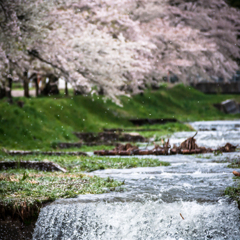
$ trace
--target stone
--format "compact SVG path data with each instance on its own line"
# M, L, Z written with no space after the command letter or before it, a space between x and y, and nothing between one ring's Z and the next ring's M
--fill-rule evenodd
M0 168L1 170L4 169L22 167L28 169L34 169L44 171L56 171L67 172L67 170L61 167L57 164L49 161L19 161L21 162L15 161L4 161L0 162Z
M224 112L229 114L233 114L240 113L240 110L239 105L235 100L229 99L230 100L223 101L221 104L223 107Z

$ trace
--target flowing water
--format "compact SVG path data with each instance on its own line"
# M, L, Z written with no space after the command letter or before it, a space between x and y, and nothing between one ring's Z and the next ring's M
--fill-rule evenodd
M125 239L198 239L240 239L240 211L237 207L236 203L224 196L224 189L234 184L232 169L227 167L226 159L231 160L240 159L240 153L236 152L215 156L211 154L205 154L200 156L186 155L160 156L150 156L159 160L169 162L170 166L164 167L104 170L94 172L94 174L104 177L111 177L118 180L125 181L125 191L95 195L86 195L71 199L58 200L41 210L35 229L33 239ZM214 122L196 122L192 124L195 129L201 130L196 137L199 146L216 147L229 142L240 145L240 121L216 121ZM181 132L173 135L170 142L178 144L189 136L193 136L195 132Z

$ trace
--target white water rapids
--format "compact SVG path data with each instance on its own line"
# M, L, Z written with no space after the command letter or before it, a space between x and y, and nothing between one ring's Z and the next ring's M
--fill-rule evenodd
M165 167L124 169L113 169L97 171L93 173L102 177L111 177L117 180L125 181L125 192L116 192L97 195L86 195L71 199L58 200L41 210L34 232L33 239L62 239L66 240L89 239L145 239L197 239L240 239L240 211L235 203L224 195L225 188L234 184L232 169L227 167L226 159L230 160L240 159L240 152L235 152L221 155L207 154L199 156L187 155L159 156L150 156L159 160L168 162L172 165ZM218 121L216 122L198 122L192 123L195 129L202 129L196 137L198 146L216 147L227 143L240 144L240 121ZM174 134L171 139L171 144L176 143L178 144L189 136L194 136L193 131Z

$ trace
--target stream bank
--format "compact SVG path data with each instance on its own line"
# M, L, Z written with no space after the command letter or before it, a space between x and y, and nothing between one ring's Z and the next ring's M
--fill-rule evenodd
M191 155L151 156L152 159L156 159L170 163L170 166L166 166L125 169L112 169L98 170L91 174L103 177L111 177L119 181L125 181L126 191L119 193L112 192L99 195L87 195L72 199L57 200L41 210L33 235L33 239L57 239L61 238L76 239L194 239L239 239L240 231L240 211L236 203L224 194L226 187L235 185L232 172L234 168L228 168L229 162L240 157L239 151L234 153ZM191 124L197 129L201 126L206 129L217 128L213 131L201 131L196 137L198 146L215 148L228 142L236 145L240 144L240 122L224 121L220 122L204 122ZM170 144L179 144L187 138L193 136L193 132L175 133L170 140ZM123 158L132 158L128 155Z
M127 169L104 169L95 171L88 174L105 178L111 178L124 183L125 192L106 192L102 194L94 194L80 195L75 198L57 200L41 209L34 231L33 239L112 239L197 239L238 239L240 232L240 212L236 202L225 196L224 190L228 187L233 187L237 184L233 181L232 166L228 164L240 158L240 152L216 154L212 153L196 155L149 156L150 160L168 162L170 166L146 167L139 167ZM240 121L222 121L218 122L209 122L191 123L197 129L207 129L198 133L196 137L198 146L215 148L230 142L235 145L239 145ZM193 136L194 132L182 132L173 134L169 143L178 145L187 138ZM109 158L118 162L122 160L131 160L131 155L120 158L114 156ZM74 162L69 161L70 166L74 167ZM143 156L138 156L137 159L142 160Z

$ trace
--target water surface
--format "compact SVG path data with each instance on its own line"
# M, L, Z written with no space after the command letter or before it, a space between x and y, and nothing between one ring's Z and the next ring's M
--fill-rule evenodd
M232 170L227 167L226 159L230 160L240 158L240 153L227 153L217 156L211 154L199 155L150 156L159 160L169 162L171 166L165 167L122 169L112 169L97 171L93 173L102 177L111 177L117 180L125 181L125 191L108 193L97 195L85 195L72 199L58 200L41 210L36 226L33 239L162 239L239 239L240 233L240 212L235 202L233 202L224 195L224 190L227 186L234 185ZM211 122L196 122L191 125L199 131L196 137L198 145L215 148L228 142L235 144L240 144L240 121L213 121ZM171 144L179 144L189 136L193 136L195 132L182 132L174 134L170 140Z

